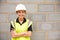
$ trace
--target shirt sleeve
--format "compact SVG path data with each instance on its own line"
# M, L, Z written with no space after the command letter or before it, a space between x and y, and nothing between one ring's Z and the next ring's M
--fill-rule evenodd
M15 29L12 25L11 23L10 26L10 31Z
M28 29L28 31L32 31L32 25L30 25Z

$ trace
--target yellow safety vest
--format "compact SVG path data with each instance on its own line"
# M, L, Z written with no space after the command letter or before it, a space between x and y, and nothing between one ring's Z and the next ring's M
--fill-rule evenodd
M29 29L27 28L33 23L27 19L26 22L21 25L20 24L16 22L16 18L14 21L11 21L12 26L14 27L16 32L18 33L25 32ZM12 38L11 40L30 40L30 37L25 37L21 36L23 37Z

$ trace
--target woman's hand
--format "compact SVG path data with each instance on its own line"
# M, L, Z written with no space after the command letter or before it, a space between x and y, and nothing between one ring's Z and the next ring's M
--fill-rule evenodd
M24 35L22 36L31 36L31 33L33 32L29 31L27 32L23 32Z
M32 31L31 33L31 31L26 32L16 33L16 31L11 31L12 37L21 37L25 36L23 37L30 36L31 36Z

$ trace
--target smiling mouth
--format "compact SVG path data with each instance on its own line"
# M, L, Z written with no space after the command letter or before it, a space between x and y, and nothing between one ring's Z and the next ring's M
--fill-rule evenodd
M18 16L22 16L24 15L20 15Z

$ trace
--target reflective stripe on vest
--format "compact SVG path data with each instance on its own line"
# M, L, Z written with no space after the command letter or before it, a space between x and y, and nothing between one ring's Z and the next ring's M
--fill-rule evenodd
M27 32L28 28L32 23L32 22L27 19L26 22L21 25L20 24L15 21L17 20L12 21L11 23L13 27L14 27L16 32L18 33L23 32ZM12 40L30 40L30 37L25 37L21 36L23 37L12 38Z

